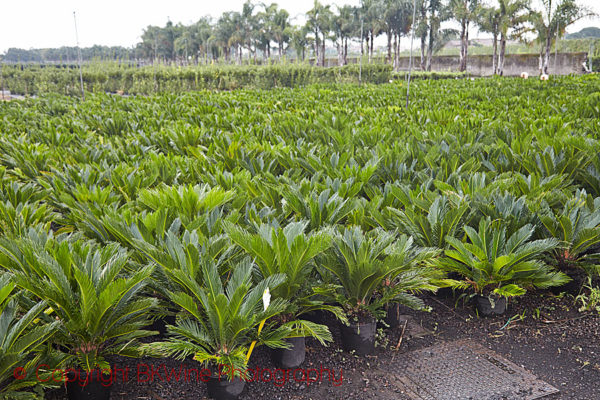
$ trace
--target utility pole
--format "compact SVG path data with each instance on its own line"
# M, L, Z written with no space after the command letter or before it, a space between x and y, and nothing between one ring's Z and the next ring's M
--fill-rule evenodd
M409 58L409 69L407 85L406 103L406 107L408 110L409 104L410 88L411 76L412 72L413 52L413 46L415 33L416 15L416 0L413 0L413 13L411 35L410 55Z
M76 43L78 54L79 73L80 77L80 83L82 96L82 100L85 101L85 97L83 81L82 74L82 59L81 50L79 45L78 34L76 18L76 14L74 10L73 14L74 18L74 22L76 39Z

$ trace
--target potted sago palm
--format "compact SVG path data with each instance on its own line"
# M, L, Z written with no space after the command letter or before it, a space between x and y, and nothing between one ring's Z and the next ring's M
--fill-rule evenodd
M417 267L413 262L406 262L406 252L411 240L403 235L397 239L396 234L377 228L365 234L360 227L349 227L334 236L334 258L321 266L329 271L339 280L339 289L333 298L343 307L349 323L341 323L342 345L345 350L361 355L371 354L375 347L376 319L385 316L384 305L396 302L417 309L426 309L424 303L410 292L422 290L435 290L436 286L431 282L430 269Z
M506 309L506 301L508 297L523 295L528 287L546 288L563 284L570 279L561 272L555 271L542 260L543 254L556 248L559 244L556 239L529 240L535 229L529 224L523 226L507 238L505 228L500 225L501 220L492 221L488 218L481 218L478 231L468 226L463 227L468 241L464 242L452 237L446 238L451 248L445 251L445 257L438 260L440 267L447 271L457 273L464 278L460 280L446 279L447 283L457 288L472 289L470 297L474 297L477 312L481 315L503 314Z
M186 269L168 271L168 275L177 290L169 293L170 300L182 310L175 325L167 325L169 336L167 340L144 345L147 355L184 359L191 356L202 365L207 372L202 380L206 382L209 396L215 399L237 399L244 389L247 376L247 363L256 344L262 344L272 347L285 347L284 338L288 336L292 328L288 325L275 324L272 319L287 309L288 305L285 300L278 298L271 299L270 293L285 280L285 276L281 274L272 275L254 285L252 281L252 274L255 267L250 259L246 258L230 269L231 274L225 285L221 280L216 263L210 258L200 260L202 273L198 274Z
M279 348L272 351L272 359L280 368L297 368L305 359L305 336L312 336L323 344L333 340L327 326L303 319L307 313L319 310L324 310L344 319L341 308L324 303L318 296L320 287L313 280L315 265L314 258L327 250L331 245L331 236L322 230L306 234L307 221L289 223L285 227L264 224L259 226L255 234L230 224L225 224L225 229L231 239L235 243L256 260L261 277L265 278L281 273L287 279L273 291L273 296L287 300L288 307L275 319L282 325L288 324L293 328L286 340L290 348Z
M43 301L33 302L33 304L25 304L19 294L13 292L15 285L10 279L9 273L0 272L0 339L0 392L0 399L35 399L42 395L44 387L50 387L55 383L45 377L40 378L40 365L51 363L44 357L43 344L52 338L58 325L57 321L50 322L41 317L47 309L47 304Z
M51 241L42 246L30 240L16 239L7 245L2 246L2 252L13 260L12 270L14 282L19 286L45 302L51 309L51 316L59 322L52 343L58 346L65 355L64 365L68 368L64 377L69 400L109 400L114 376L108 357L118 355L135 357L141 354L138 339L149 336L155 333L142 329L150 323L149 315L156 305L156 299L139 296L153 270L150 266L124 273L128 265L127 251L114 244L101 247L90 241L72 241L68 239Z

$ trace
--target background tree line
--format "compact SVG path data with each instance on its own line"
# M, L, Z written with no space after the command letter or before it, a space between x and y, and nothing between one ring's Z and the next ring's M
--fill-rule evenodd
M409 40L414 25L416 45L420 47L420 69L431 72L433 55L454 38L460 41L460 72L467 69L470 31L475 28L492 36L494 72L502 75L508 40L517 40L537 45L540 56L540 70L547 74L554 41L564 35L567 27L581 18L592 15L591 11L572 0L416 0L416 10L413 10L413 0L362 0L360 6L338 5L327 5L315 0L311 9L304 14L304 23L300 24L275 3L268 5L247 0L240 11L225 12L216 19L206 15L192 25L174 24L169 20L164 27L148 26L143 32L140 43L131 48L96 46L81 50L85 61L93 58L171 63L209 63L220 62L241 64L246 61L258 63L287 57L302 61L310 57L315 65L325 65L326 54L337 54L338 65L347 65L349 42L360 43L360 53L369 63L374 61L375 40L382 35L387 43L384 60L398 69L401 40ZM69 63L76 60L76 47L64 47L57 49L30 50L9 49L3 59L9 62L36 62L55 61Z

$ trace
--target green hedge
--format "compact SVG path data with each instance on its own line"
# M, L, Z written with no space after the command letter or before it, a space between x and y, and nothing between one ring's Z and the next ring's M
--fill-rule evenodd
M267 89L277 87L295 87L318 83L358 83L359 66L355 65L323 68L306 65L289 65L253 66L223 66L177 67L162 66L154 67L123 67L116 65L95 65L85 66L83 70L84 89L91 92L113 92L122 91L129 94L149 94L159 92L181 92L206 89L231 90L241 88ZM72 95L79 93L80 89L78 68L71 68L28 66L4 66L2 73L5 89L15 93L26 95L53 93ZM388 65L375 64L362 67L362 81L366 83L385 83L391 79L393 69Z
M443 71L435 72L437 71L429 72L424 72L419 70L417 71L413 71L411 75L411 79L431 79L436 80L441 79L445 79L466 78L471 76L468 73L464 72L451 72ZM406 71L400 71L398 72L392 72L392 79L406 79L408 72Z

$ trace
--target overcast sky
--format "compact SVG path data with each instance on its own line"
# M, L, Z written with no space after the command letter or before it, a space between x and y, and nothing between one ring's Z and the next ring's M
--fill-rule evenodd
M0 54L12 47L27 48L42 48L75 45L73 11L76 11L80 43L84 47L96 44L105 45L118 45L130 47L139 42L143 29L149 25L164 25L168 18L175 23L191 24L206 14L217 18L224 11L240 11L244 0L196 0L192 1L180 0L94 0L5 0L0 3ZM307 11L312 8L313 0L277 0L279 6L288 10L292 18ZM593 18L578 22L569 28L569 33L591 25L600 26L600 18ZM593 9L600 14L600 0L578 0ZM330 0L323 3L359 5L360 0ZM268 4L273 1L265 0Z

